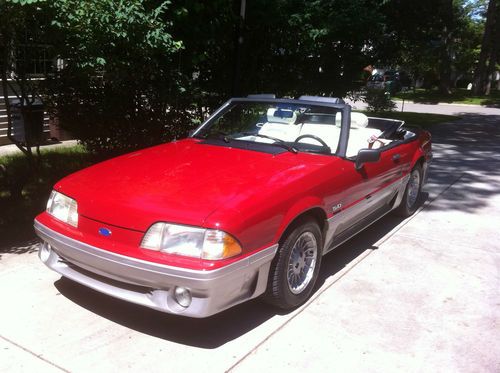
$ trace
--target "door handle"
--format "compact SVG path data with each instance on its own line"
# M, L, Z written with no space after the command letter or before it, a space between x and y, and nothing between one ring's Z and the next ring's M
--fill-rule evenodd
M401 157L400 154L396 154L392 156L392 160L396 163L399 162Z

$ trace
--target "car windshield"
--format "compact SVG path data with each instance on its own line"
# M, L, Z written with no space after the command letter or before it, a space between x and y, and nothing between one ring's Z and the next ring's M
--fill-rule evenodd
M245 148L259 151L270 147L293 152L301 151L325 154L332 154L336 152L340 136L341 126L341 110L333 107L314 105L265 102L236 102L217 116L212 118L199 130L195 133L195 137L217 145L238 147L238 144L245 143Z

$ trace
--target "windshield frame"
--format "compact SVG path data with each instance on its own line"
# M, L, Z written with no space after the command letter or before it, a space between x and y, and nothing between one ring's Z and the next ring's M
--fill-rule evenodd
M286 99L264 98L231 98L218 108L214 113L195 129L189 137L192 138L200 138L196 136L205 129L212 125L218 118L230 110L235 104L242 103L284 104L305 105L334 108L342 113L341 120L341 129L339 141L336 150L329 156L336 156L344 158L346 153L349 133L351 108L349 105L345 104L332 103L328 102L302 99Z

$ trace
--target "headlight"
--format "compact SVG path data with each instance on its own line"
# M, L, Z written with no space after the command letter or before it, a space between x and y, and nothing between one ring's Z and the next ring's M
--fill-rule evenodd
M55 218L71 225L77 228L78 222L77 202L73 199L62 194L56 191L52 191L48 201L46 211Z
M238 242L231 236L223 231L186 226L163 223L156 223L149 228L140 244L142 248L168 253L211 260L217 260L231 257L241 253L242 249Z

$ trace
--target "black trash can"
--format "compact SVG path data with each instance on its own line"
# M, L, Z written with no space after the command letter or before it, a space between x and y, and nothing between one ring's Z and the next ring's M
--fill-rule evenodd
M44 111L44 105L40 99L35 99L33 103L30 105L25 101L22 102L18 99L12 99L10 102L10 108L12 124L12 132L14 139L24 144L38 144L42 143L43 139Z

